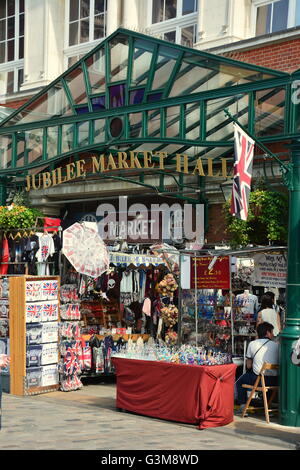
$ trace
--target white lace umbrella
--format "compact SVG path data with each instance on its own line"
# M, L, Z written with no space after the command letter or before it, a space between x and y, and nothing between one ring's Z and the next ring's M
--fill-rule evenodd
M87 275L94 278L98 277L103 273L109 269L109 256L107 248L97 231L84 224L75 223L63 232L63 245L62 252L73 266L77 272Z

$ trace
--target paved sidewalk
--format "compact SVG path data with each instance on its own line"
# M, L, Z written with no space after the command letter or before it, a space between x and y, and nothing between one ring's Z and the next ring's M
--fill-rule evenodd
M0 450L15 450L165 450L294 450L300 447L300 428L287 428L276 423L277 418L271 418L272 423L267 426L263 416L243 418L236 416L234 422L224 427L212 428L201 431L194 425L175 423L124 412L117 411L115 407L116 386L112 383L102 383L98 380L92 381L81 390L73 392L54 392L35 396L19 397L4 393L2 397L2 429L0 433Z

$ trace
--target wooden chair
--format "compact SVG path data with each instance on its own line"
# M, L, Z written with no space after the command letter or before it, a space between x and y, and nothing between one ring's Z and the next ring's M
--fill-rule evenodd
M258 407L254 409L264 409L265 413L265 416L267 423L270 423L269 412L274 411L279 411L276 409L269 409L272 403L276 393L278 394L279 386L266 386L264 374L266 370L278 370L279 367L280 366L264 362L261 370L254 384L255 385L249 385L243 384L242 387L245 388L250 389L251 393L247 401L242 414L242 417L244 417L252 399L253 399L255 392L259 391L263 393L264 408L260 408ZM267 398L267 391L272 390L271 395L268 402Z

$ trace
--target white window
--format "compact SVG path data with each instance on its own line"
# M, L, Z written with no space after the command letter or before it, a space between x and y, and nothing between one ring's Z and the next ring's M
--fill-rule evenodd
M256 24L255 35L257 36L265 34L278 32L300 25L300 0L275 0L271 1L263 0L254 0L255 12L255 26Z
M152 0L152 24L161 22L184 16L197 12L197 6L198 0Z
M192 47L196 40L198 17L197 19L198 0L153 0L149 2L149 17L148 21L149 27L152 33L160 35L165 40L181 44L185 46Z
M101 40L105 38L106 34L106 20L107 2L108 0L68 0L66 3L66 8L67 28L65 55L67 59L66 64L67 67L71 65L83 55L91 49Z
M0 96L1 96L18 91L23 81L24 35L24 0L0 0Z

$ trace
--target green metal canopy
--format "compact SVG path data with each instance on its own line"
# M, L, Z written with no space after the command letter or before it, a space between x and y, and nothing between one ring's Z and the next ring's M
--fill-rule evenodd
M174 44L124 29L119 29L82 58L48 86L0 123L0 176L24 174L30 169L54 165L69 156L85 152L120 149L125 150L148 150L154 152L163 151L169 154L167 162L171 167L176 153L186 153L191 162L200 156L216 158L232 152L233 130L231 120L224 115L225 107L246 128L263 141L267 142L285 139L300 134L297 108L290 100L292 79L289 74L232 60Z

